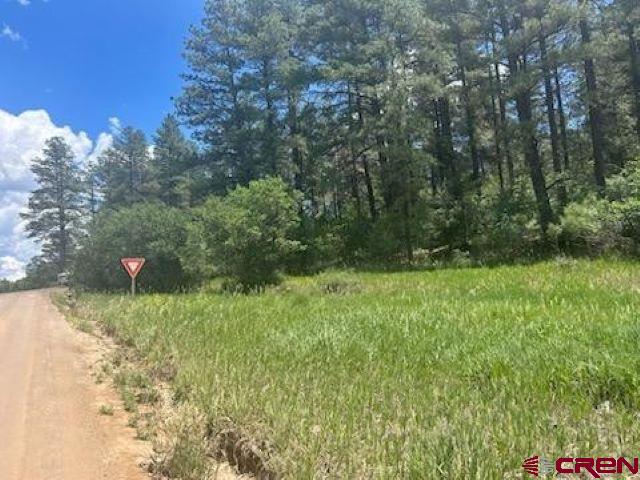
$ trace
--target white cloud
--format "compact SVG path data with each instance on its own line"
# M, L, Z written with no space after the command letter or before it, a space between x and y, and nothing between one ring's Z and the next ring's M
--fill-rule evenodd
M17 3L23 6L28 6L31 4L31 0L16 0ZM42 0L43 3L48 3L51 1L49 0Z
M0 36L3 37L7 38L12 41L14 42L18 42L22 40L23 40L23 38L20 33L14 30L9 26L3 23L3 27L0 31Z
M45 110L32 110L15 115L0 109L0 263L0 277L15 278L17 265L19 275L24 275L24 267L30 258L38 252L38 246L32 240L28 239L24 231L24 224L19 215L25 208L29 194L35 183L30 167L32 159L40 155L47 139L61 135L70 146L77 160L83 164L96 160L99 155L111 145L112 137L110 133L101 133L95 144L84 131L75 132L68 126L57 126ZM11 263L8 258L16 261Z
M110 117L108 121L109 121L109 127L110 131L114 134L118 132L122 129L122 125L120 119L117 117Z
M11 256L0 257L0 278L4 278L11 281L14 281L22 278L25 267L24 263Z
M98 138L92 151L86 158L86 165L95 165L98 159L107 149L111 148L113 142L113 138L112 134L103 132L99 134Z

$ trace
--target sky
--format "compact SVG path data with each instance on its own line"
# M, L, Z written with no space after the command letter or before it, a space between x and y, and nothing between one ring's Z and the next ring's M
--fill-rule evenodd
M31 159L41 151L46 139L55 135L62 135L72 147L79 161L91 160L109 147L114 129L121 125L132 125L152 135L163 116L173 111L172 97L180 94L181 84L180 74L187 71L181 54L189 26L200 22L204 0L0 0L0 278L17 279L24 275L24 269L30 258L38 252L38 245L26 237L19 212L24 209L34 182L29 166Z

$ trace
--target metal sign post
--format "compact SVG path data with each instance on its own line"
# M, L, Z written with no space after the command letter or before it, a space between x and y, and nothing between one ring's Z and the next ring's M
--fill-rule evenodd
M122 258L120 261L122 265L129 275L131 279L131 295L135 297L136 289L136 278L142 269L145 263L145 258Z

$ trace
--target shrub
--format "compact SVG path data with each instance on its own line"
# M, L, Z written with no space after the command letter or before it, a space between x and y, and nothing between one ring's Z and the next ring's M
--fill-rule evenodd
M640 202L638 198L640 194L640 162L632 162L620 173L609 178L606 193L606 199L597 199L592 196L588 196L579 202L575 202L567 206L562 218L558 234L559 243L568 253L595 255L613 251L626 254L639 253L640 241Z
M558 235L559 242L563 249L573 254L581 254L594 255L601 254L614 249L620 245L620 231L618 219L610 204L605 201L591 197L581 202L568 204L561 219Z
M611 210L616 219L617 225L621 229L621 233L624 237L628 238L630 242L636 243L640 242L640 200L636 198L631 198L624 201L616 202L612 202L611 206Z
M284 265L288 256L301 248L301 243L293 239L293 234L300 222L298 206L299 194L289 189L280 178L268 178L252 182L246 187L238 187L224 198L210 197L203 206L195 210L195 224L189 228L189 241L186 251L190 252L199 249L203 252L201 261L205 267L199 271L201 275L214 272L227 276L246 290L278 282L278 273ZM183 258L184 262L190 261L190 258Z
M477 226L473 234L469 250L473 259L486 264L496 264L505 262L533 260L545 252L544 240L534 214L535 204L524 188L520 187L511 192L489 194L489 191L483 195L475 210L475 217L474 222Z
M304 214L299 225L294 234L294 238L298 239L305 247L297 249L288 257L286 264L287 271L294 274L313 274L340 263L342 250L342 239L335 224L325 217L315 218Z
M123 257L146 257L147 263L137 279L140 289L150 291L170 291L188 285L190 280L179 261L178 250L185 245L187 216L179 210L161 204L143 203L116 211L106 211L99 214L90 229L90 234L81 244L73 270L73 281L82 287L93 290L116 290L128 288L129 284L128 277L120 265L119 259Z
M640 160L629 162L629 163L619 174L611 176L607 181L607 187L606 192L608 200L619 201L632 198L640 198Z

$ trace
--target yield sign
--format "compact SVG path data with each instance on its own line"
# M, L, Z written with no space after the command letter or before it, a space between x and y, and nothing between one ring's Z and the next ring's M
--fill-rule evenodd
M121 263L131 278L135 279L141 270L145 263L145 258L121 258Z

